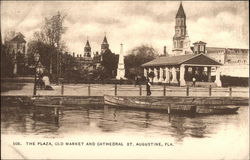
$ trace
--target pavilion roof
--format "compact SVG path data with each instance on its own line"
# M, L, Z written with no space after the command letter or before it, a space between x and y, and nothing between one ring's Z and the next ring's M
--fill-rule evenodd
M222 64L211 58L203 54L188 54L184 55L175 56L167 57L159 57L153 60L142 65L142 67L160 66L169 66L185 64L189 64L204 65L222 65Z

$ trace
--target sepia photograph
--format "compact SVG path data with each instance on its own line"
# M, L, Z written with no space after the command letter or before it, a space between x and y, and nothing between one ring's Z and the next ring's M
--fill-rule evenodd
M1 10L1 26L0 30L1 44L1 159L128 159L152 159L181 160L206 159L245 160L249 158L249 1L109 1L13 1L4 0L0 2Z

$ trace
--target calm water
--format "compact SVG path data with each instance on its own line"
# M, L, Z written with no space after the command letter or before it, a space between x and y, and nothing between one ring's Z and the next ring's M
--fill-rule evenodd
M108 133L113 134L132 133L130 134L138 133L142 135L149 135L170 137L174 138L176 142L182 142L187 137L196 138L213 137L221 131L228 131L230 133L234 127L238 132L245 131L248 127L248 107L244 106L240 107L238 114L224 115L196 116L196 117L179 116L169 115L165 113L154 112L150 111L127 110L123 110L106 106L102 107L88 106L90 107L72 107L72 106L60 108L57 113L53 108L38 108L18 106L13 107L3 106L1 109L1 130L2 134L13 134L36 135L51 135L76 134L84 132L87 133Z
M1 111L1 133L3 140L1 144L5 150L1 153L5 153L4 157L14 159L13 154L21 153L25 159L34 159L38 158L47 159L93 159L114 159L125 158L130 159L141 158L156 159L154 158L171 159L248 159L249 151L249 126L248 119L249 115L247 106L241 106L237 114L225 115L198 116L194 117L180 116L170 116L164 113L129 110L124 110L107 107L96 107L92 106L86 107L63 107L57 112L52 108L48 108L18 107L2 106ZM48 141L53 143L56 142L118 142L123 141L124 147L101 147L95 146L91 147L83 146L70 146L36 147L24 145L27 141L44 142ZM127 142L140 143L155 142L172 143L172 147L165 146L161 147L126 147ZM13 141L19 141L23 144L15 148L18 152L13 151ZM119 152L122 148L122 154Z

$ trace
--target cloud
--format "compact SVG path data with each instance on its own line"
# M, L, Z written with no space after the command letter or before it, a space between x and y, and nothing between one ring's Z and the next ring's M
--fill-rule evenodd
M45 1L33 2L24 1L20 2L8 1L3 1L1 7L1 21L2 19L1 29L3 32L8 29L14 29L23 33L28 41L32 38L33 32L40 29L42 23L45 17L49 17L60 11L67 15L65 21L65 25L67 29L66 33L62 36L68 47L70 52L83 53L83 49L88 35L93 52L99 50L105 33L106 32L110 47L113 52L119 53L120 47L120 43L124 44L125 53L137 45L146 44L152 45L161 53L165 44L170 52L172 46L172 39L174 34L175 16L179 6L179 2L173 1L81 1ZM207 42L209 46L232 47L237 47L248 48L249 25L248 16L248 2L227 1L215 2L201 1L197 2L191 1L184 1L183 4L187 19L187 29L192 43L199 40Z

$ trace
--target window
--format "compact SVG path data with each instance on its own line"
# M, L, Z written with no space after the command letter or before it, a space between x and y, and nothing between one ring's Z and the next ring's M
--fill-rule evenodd
M197 52L198 52L198 46L194 46L194 51Z
M183 41L181 41L180 44L180 48L183 48Z
M200 47L200 51L203 52L204 52L204 46L202 44Z

